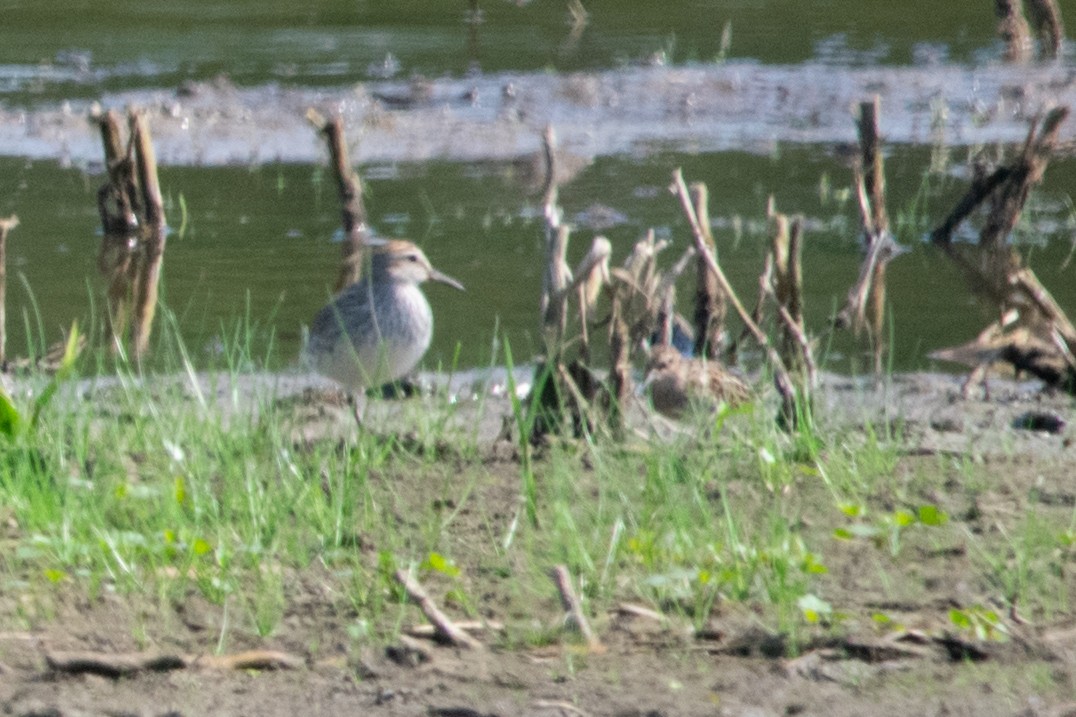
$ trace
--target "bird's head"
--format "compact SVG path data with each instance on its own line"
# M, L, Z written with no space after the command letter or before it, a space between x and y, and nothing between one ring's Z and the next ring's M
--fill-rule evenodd
M422 250L413 243L405 240L390 240L381 245L373 248L371 259L372 276L402 283L420 284L428 280L444 283L460 290L464 290L463 285L453 278L442 273L434 268Z

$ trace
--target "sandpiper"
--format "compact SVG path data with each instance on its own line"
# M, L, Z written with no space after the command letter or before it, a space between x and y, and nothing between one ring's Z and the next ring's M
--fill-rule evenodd
M421 250L409 240L389 240L372 248L368 275L343 290L315 315L304 351L304 362L318 372L355 391L393 381L409 373L427 351L432 337L433 321L432 311L420 287L426 280L434 280L464 290L463 284L435 269Z
M667 416L679 419L691 407L715 408L721 402L734 406L750 400L751 390L742 379L727 370L717 361L683 357L676 349L669 346L661 345L651 348L644 387L648 390L654 409Z

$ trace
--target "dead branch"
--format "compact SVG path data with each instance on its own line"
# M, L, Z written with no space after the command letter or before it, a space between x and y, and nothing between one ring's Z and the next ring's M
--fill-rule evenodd
M774 373L775 386L782 398L785 415L794 416L797 403L796 388L782 359L772 346L765 334L746 311L714 257L705 244L702 231L690 200L689 194L680 169L673 171L673 184L692 229L695 238L696 248L718 280L719 285L733 307L757 343L764 351Z
M139 219L137 211L139 202L133 155L134 143L123 141L119 115L111 110L92 118L99 125L109 180L98 190L97 200L103 233L98 259L98 268L108 283L107 296L107 330L114 349L118 349L125 333L130 314L130 304L134 296L138 279Z
M253 670L264 671L303 668L306 663L302 658L288 653L272 650L250 650L229 655L208 655L188 660L190 667L202 667L223 670Z
M979 338L989 344L980 354L984 365L997 358L1069 392L1076 392L1076 329L1061 308L1008 242L1008 237L1018 220L1031 188L1041 181L1056 141L1060 125L1070 112L1066 106L1052 109L1041 122L1033 121L1019 157L1012 163L994 172L989 179L975 183L957 207L965 217L980 203L990 202L990 210L981 232L979 245L956 244L949 239L958 221L953 221L956 211L932 235L933 240L961 270L972 289L997 305L999 316L1008 317L994 332L989 328ZM988 184L993 186L990 191L983 191Z
M1024 62L1031 58L1032 45L1029 25L1023 14L1023 0L995 0L995 13L999 20L997 31L999 36L1006 45L1005 59L1014 62Z
M845 305L835 318L834 325L839 328L851 327L856 335L866 327L873 351L875 373L881 372L884 343L882 338L885 312L886 274L888 262L900 253L890 231L886 207L884 166L879 129L880 97L876 95L871 101L861 103L857 125L861 151L861 158L853 167L854 180L866 253L857 281L849 291Z
M584 638L589 649L594 652L604 651L604 647L601 642L591 628L583 612L580 601L571 583L571 577L567 567L563 565L557 565L551 570L551 575L557 587L564 608L571 620Z
M178 655L149 653L115 654L84 652L50 652L45 655L46 665L55 672L75 674L94 674L112 678L116 678L140 672L151 671L167 671L186 668L189 664L187 658Z
M714 359L718 358L722 345L727 309L727 302L705 260L700 256L696 262L696 288L694 310L695 345L693 350L696 355ZM704 236L705 243L716 256L716 244L711 231L710 225L707 188L704 183L696 182L691 185L696 211Z
M70 674L94 674L106 677L117 678L143 672L159 672L190 668L206 668L224 670L260 670L297 669L304 666L306 662L302 658L284 652L269 650L251 650L230 655L213 655L191 656L162 653L124 653L114 654L90 652L50 652L45 655L46 664L52 671Z
M612 400L609 415L609 424L614 436L620 435L624 427L624 410L632 393L629 329L624 317L623 299L620 291L613 290L611 302L609 336L610 354L610 370L609 377Z
M419 582L407 571L400 569L394 573L395 579L400 583L410 598L420 609L427 618L434 626L442 637L452 644L461 647L472 649L482 649L483 645L451 621L437 606L429 596Z
M1025 0L1025 11L1038 37L1040 45L1040 54L1047 59L1055 59L1060 56L1064 37L1064 29L1059 6L1057 0Z
M7 238L10 232L18 226L19 222L17 215L13 215L0 220L0 366L6 362L6 270Z
M802 218L798 217L790 223L786 215L774 212L775 231L772 244L773 268L773 291L781 320L781 356L787 366L794 367L805 375L807 386L813 386L815 381L815 366L803 321L802 308L802 246L803 224Z
M361 178L351 165L342 119L338 116L328 120L312 108L307 111L307 119L324 138L329 149L331 166L336 180L341 207L343 227L345 238L341 263L335 290L339 291L359 280L363 268L364 252L370 240Z
M1004 244L1019 220L1024 205L1032 187L1041 181L1050 157L1056 145L1061 123L1066 119L1069 113L1069 107L1056 107L1048 112L1037 135L1035 131L1038 121L1032 122L1020 157L1014 165L1010 165L1011 174L1007 182L1003 183L990 196L992 206L980 235L980 246L1000 246Z
M132 325L133 354L139 360L148 350L150 333L157 303L161 268L167 235L162 196L158 179L157 164L146 113L133 110L129 116L130 133L135 149L136 169L141 200L142 220L138 278L136 283L135 304Z

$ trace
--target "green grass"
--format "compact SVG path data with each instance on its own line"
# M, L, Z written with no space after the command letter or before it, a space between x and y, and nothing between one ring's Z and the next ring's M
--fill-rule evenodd
M599 620L620 601L642 602L699 629L737 605L767 630L784 634L792 652L820 631L840 630L848 621L870 624L874 610L859 603L852 592L863 587L885 593L897 585L912 595L923 555L964 544L980 601L962 606L971 626L991 599L1038 613L1069 610L1063 564L1071 550L1071 515L1046 523L1030 513L999 531L973 534L953 519L959 499L936 500L963 468L940 461L915 471L900 471L900 432L828 432L817 425L790 435L775 427L773 406L765 402L715 419L707 416L669 440L617 442L598 434L585 441L559 440L534 453L526 439L516 444L520 459L495 459L477 445L473 426L453 428L460 407L441 395L402 405L402 432L376 425L324 440L299 439L295 410L266 393L247 402L234 401L243 373L263 360L249 355L249 327L232 332L213 383L195 390L190 359L167 314L158 343L160 372L143 374L124 361L91 356L80 363L94 381L62 383L32 426L0 437L0 517L6 526L0 553L0 590L34 599L73 594L93 599L105 590L174 607L197 595L222 611L218 647L228 645L231 633L271 637L302 596L295 587L316 574L318 600L345 625L351 641L389 641L410 613L392 573L401 567L414 569L439 603L456 616L491 616L505 624L504 645L527 645L560 639L560 608L548 573L555 564L568 565L589 614ZM835 559L868 564L851 587L832 575ZM499 406L485 399L480 410L502 410L515 419L517 436L527 429L525 406ZM47 620L46 614L5 614L1 620ZM34 404L16 391L16 411ZM984 487L972 484L965 498L975 500ZM47 380L30 380L39 396Z

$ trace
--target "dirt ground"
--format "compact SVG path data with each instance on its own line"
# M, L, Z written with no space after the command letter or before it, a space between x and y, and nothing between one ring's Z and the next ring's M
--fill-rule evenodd
M406 634L394 645L356 647L345 631L353 616L338 606L316 566L288 577L288 606L277 630L266 639L235 629L225 651L277 650L289 657L273 669L223 669L208 658L182 668L172 662L122 675L100 674L102 669L58 669L49 659L86 652L109 655L213 655L227 611L193 593L182 602L121 597L104 589L98 597L59 593L44 603L31 603L17 595L0 595L0 715L260 715L335 714L476 716L601 715L628 717L687 715L1076 715L1076 617L1069 612L1031 623L1015 613L1004 616L1009 639L981 641L954 633L947 619L949 608L983 599L966 551L958 545L916 544L900 582L883 587L865 577L864 562L874 559L860 544L834 541L826 549L831 601L843 610L868 615L873 609L898 617L903 628L880 630L864 624L812 637L797 657L788 658L782 636L763 632L747 607L719 604L703 631L624 606L594 618L605 650L594 652L567 641L540 647L494 645L480 650L457 649ZM1075 500L1071 430L1063 425L1072 418L1071 398L1041 393L1036 385L994 380L990 398L961 399L955 376L898 375L878 387L871 381L828 376L818 401L826 430L846 431L851 441L868 427L899 420L904 436L895 476L951 470L944 494L931 496L965 531L991 530L992 517L1034 505L1039 516L1071 517ZM518 464L496 439L507 404L485 409L480 438L485 477L477 489L483 502L510 506L518 486ZM309 378L257 376L248 380L287 395L310 388ZM331 412L315 430L320 437L345 428L349 417ZM491 589L489 619L512 620L498 613L495 588ZM472 528L465 510L456 525L463 541ZM391 402L377 402L372 415L394 416ZM467 425L475 418L463 410L456 419ZM422 475L416 475L410 489L422 492Z

